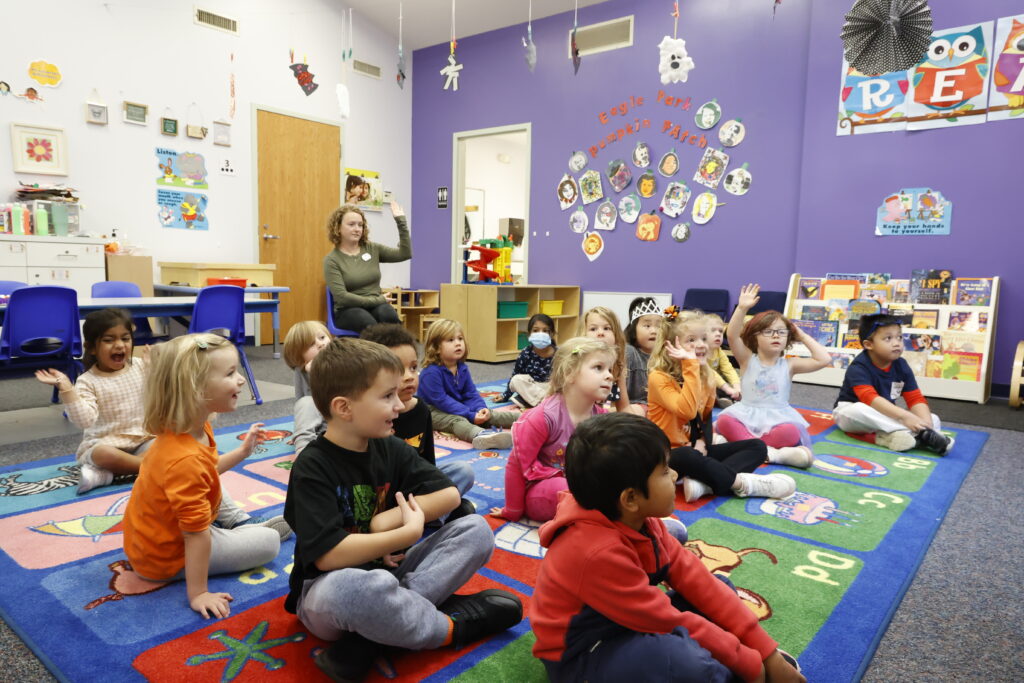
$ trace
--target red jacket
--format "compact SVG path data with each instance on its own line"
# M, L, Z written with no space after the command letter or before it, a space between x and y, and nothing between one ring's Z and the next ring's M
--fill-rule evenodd
M540 542L549 549L541 564L531 606L531 624L537 639L532 653L540 659L566 662L592 647L598 641L628 631L648 633L668 633L680 625L719 662L746 680L754 680L760 673L763 660L777 648L777 643L761 628L755 616L727 585L715 578L694 554L683 549L658 518L646 519L646 535L609 519L602 512L581 508L570 493L564 491L560 498L555 518L539 528ZM705 616L678 610L657 584L664 580Z

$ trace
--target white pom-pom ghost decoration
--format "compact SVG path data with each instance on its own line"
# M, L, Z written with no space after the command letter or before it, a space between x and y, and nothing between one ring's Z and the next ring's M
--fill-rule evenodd
M660 55L659 71L662 83L667 84L671 82L687 82L689 71L693 69L695 65L693 61L688 55L685 45L685 39L675 39L665 36L659 45Z

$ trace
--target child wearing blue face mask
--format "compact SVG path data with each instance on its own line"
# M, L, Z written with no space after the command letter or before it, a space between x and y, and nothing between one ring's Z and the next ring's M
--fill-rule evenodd
M547 395L553 359L557 348L554 338L554 320L546 314L539 313L532 316L528 322L529 342L517 359L503 399L510 400L521 408L526 409L537 405Z

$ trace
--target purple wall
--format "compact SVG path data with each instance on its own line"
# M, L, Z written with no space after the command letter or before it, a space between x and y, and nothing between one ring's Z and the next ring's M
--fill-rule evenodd
M434 208L436 187L452 185L452 133L530 121L533 125L529 274L532 282L570 284L601 291L671 291L679 302L688 287L723 287L736 294L741 284L754 280L767 289L785 289L791 271L888 271L905 276L914 267L949 267L961 276L1002 275L1004 279L995 381L1006 383L1014 344L1024 336L1024 321L1011 322L1007 311L1021 308L1020 280L1008 266L1020 252L982 247L1009 243L1013 214L998 198L1009 195L1011 176L996 157L1013 136L1024 140L1024 128L1014 121L947 130L837 138L833 132L842 53L838 34L851 0L784 1L773 22L770 0L692 0L682 3L679 32L696 64L687 83L660 84L657 43L672 31L671 4L664 0L614 0L579 10L581 25L634 14L634 47L585 57L577 76L565 54L572 12L533 22L539 60L534 74L525 66L520 39L526 24L458 40L458 57L465 66L458 93L443 91L439 71L447 57L448 44L417 50L413 97L413 287L434 287L450 278L451 212ZM679 174L696 194L703 187L691 180L703 150L669 137L661 128L666 119L694 133L693 115L699 104L716 97L726 118L739 117L747 125L747 138L731 152L730 168L747 162L754 179L751 191L742 198L717 190L722 205L710 224L693 227L693 238L679 245L668 234L675 221L665 219L657 243L642 243L633 236L634 226L622 223L606 237L606 251L595 263L587 262L554 193L572 150L587 149L623 125L647 118L651 127L602 148L588 165L602 173L611 159L629 159L636 141L646 140L656 158L674 146L682 162ZM955 202L953 234L948 237L876 238L873 234L874 209L886 193L906 186L934 186ZM937 28L1006 16L1021 9L1013 0L975 0L970 3L932 3ZM597 116L633 96L644 97L643 105L604 124ZM690 111L669 107L655 100L659 91L693 100ZM644 201L644 211L655 209L666 180L659 176L659 194ZM707 144L718 147L716 126ZM597 204L585 206L592 219ZM605 181L605 194L618 198Z

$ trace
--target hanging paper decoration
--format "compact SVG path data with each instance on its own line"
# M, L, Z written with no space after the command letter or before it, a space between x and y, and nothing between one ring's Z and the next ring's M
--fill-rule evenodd
M693 180L713 189L717 188L729 162L729 155L720 150L718 150L708 147L705 151L697 171L694 176Z
M676 181L669 183L663 196L659 210L663 213L673 219L683 213L691 195L691 191L685 183Z
M10 85L5 81L0 81L0 95L5 97L11 94Z
M775 16L778 6L781 4L782 0L774 0L773 7L773 21L774 21Z
M663 156L659 163L658 170L661 175L665 177L670 177L678 171L679 167L679 159L677 154L673 148Z
M603 253L604 247L604 241L600 234L593 232L588 232L585 235L581 245L583 252L589 261L593 262Z
M403 47L403 7L400 1L399 16L399 32L398 55L396 81L400 89L404 89L404 83L406 79L406 74L405 72L406 66Z
M731 194L741 196L745 194L749 191L752 181L752 177L748 169L748 164L744 163L740 168L731 170L725 175L723 183L723 188Z
M846 61L861 73L874 75L907 70L923 60L932 41L933 23L930 9L926 0L857 0L847 15L841 34Z
M28 68L28 76L40 84L50 87L57 87L60 83L63 77L58 66L43 60L39 60L31 63Z
M571 51L574 74L577 74L581 63L581 59L576 37L578 25L577 17L578 9L578 0L576 0L574 10L574 23L570 38L571 44Z
M687 241L691 235L691 227L689 223L680 223L673 227L671 234L673 240L680 243Z
M353 10L350 6L348 13L347 34L347 45L343 45L342 56L343 63L353 57L354 31ZM345 16L343 12L342 19L342 31L343 41L345 38Z
M635 147L633 152L632 159L634 165L640 168L647 168L650 164L650 149L647 143L643 142L638 142Z
M702 105L697 111L695 115L695 122L698 127L705 130L714 127L720 119L722 114L721 109L716 100L713 100Z
M450 53L445 67L440 70L440 74L446 78L443 88L445 90L451 89L454 92L458 91L458 81L463 65L458 62L456 58L455 53L457 46L457 41L455 35L455 0L452 0L451 27Z
M674 26L673 37L664 36L658 46L660 55L659 66L660 77L663 84L686 82L690 71L696 66L687 53L685 40L678 38L678 21L679 15L678 2L674 2L672 15L674 19Z
M619 200L618 207L618 212L620 219L627 223L634 223L637 219L639 215L641 207L641 199L637 194L633 193L624 196Z
M584 169L587 165L588 161L586 154L581 151L574 151L571 156L568 165L570 170L574 173L578 173Z
M647 170L638 180L637 186L640 196L647 198L652 197L656 191L656 179L653 171Z
M15 94L16 97L27 100L31 102L41 102L46 101L38 93L36 89L32 87L28 87L23 94Z
M568 174L564 174L558 186L557 192L561 210L569 209L577 200L579 196L579 188L575 179Z
M617 159L610 162L607 169L607 173L611 186L615 192L620 192L628 186L632 179L631 171L625 161L621 159Z
M716 195L711 192L704 192L696 197L692 212L692 217L694 222L698 224L705 224L711 220L716 211L718 204Z
M719 131L719 139L723 146L728 147L734 147L740 144L745 137L746 132L745 126L740 119L731 119L722 125Z
M535 69L537 57L536 47L533 41L532 34L532 0L529 3L528 17L527 36L522 38L522 42L525 49L524 57L531 72Z
M589 218L582 207L577 207L570 216L569 224L572 231L578 233L585 233L589 225Z
M595 170L592 169L585 172L580 178L579 185L583 204L589 204L604 198L603 185L601 175Z
M308 63L305 57L302 62L296 62L294 56L294 50L290 49L289 54L290 67L300 87L307 96L311 95L319 86L313 80L314 74L308 71Z
M618 217L615 205L609 200L605 200L599 205L595 215L594 229L605 230L614 230Z
M656 241L660 235L661 217L652 211L652 213L644 214L639 218L636 229L636 238L642 241Z
M234 54L230 53L231 71L229 78L229 107L228 118L233 119L236 112L236 94L234 66Z

